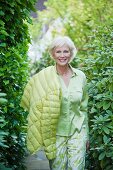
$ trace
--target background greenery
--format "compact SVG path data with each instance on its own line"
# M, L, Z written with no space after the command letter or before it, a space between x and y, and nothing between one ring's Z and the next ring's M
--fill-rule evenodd
M84 71L86 72L88 78L89 92L89 115L90 123L89 121L90 127L90 136L91 150L88 159L88 167L92 167L92 169L98 170L102 169L107 170L113 169L113 49L113 29L112 31L113 25L113 20L112 20L107 23L109 24L105 23L101 26L98 26L95 33L92 34L91 38L90 43L87 44L87 47L91 49L87 51L87 57L84 62L85 62L85 67Z
M0 67L1 65L0 74L0 91L1 89L0 97L1 95L0 102L1 107L0 112L2 113L0 117L0 169L24 169L23 160L25 153L25 134L26 130L25 126L26 120L26 113L21 109L19 105L23 90L25 84L29 74L28 70L28 63L29 63L27 54L28 48L28 44L30 41L30 35L29 37L27 22L31 23L30 16L30 10L34 10L34 6L35 0L31 0L27 1L27 0L22 1L18 0L1 0L0 3ZM7 103L6 101L3 97L7 98ZM7 93L6 97L4 93Z
M47 9L41 12L38 11L38 18L33 21L34 25L29 27L30 28L33 42L38 43L39 45L41 34L43 38L44 33L42 31L43 25L45 25L49 28L55 23L53 22L59 18L63 25L63 27L60 32L61 35L66 35L70 36L75 43L78 50L78 54L71 64L75 67L78 67L84 71L87 76L88 81L89 97L88 114L89 112L90 138L90 151L87 155L86 164L86 168L92 170L109 170L113 169L113 106L113 45L113 12L113 1L101 0L99 1L95 0L92 2L89 0L82 1L74 0L63 0L59 1L53 0L48 0L45 4ZM47 51L43 53L43 57L38 61L34 63L32 69L36 72L54 63L53 62L49 55ZM51 33L53 37L59 34L59 29L53 29Z

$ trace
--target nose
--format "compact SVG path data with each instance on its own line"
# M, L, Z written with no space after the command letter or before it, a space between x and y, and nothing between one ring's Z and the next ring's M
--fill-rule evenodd
M62 51L60 55L62 57L64 57L64 53Z

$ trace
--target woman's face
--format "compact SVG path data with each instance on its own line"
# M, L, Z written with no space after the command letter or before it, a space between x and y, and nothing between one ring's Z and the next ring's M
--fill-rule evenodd
M61 47L56 47L53 51L52 55L54 59L57 64L57 65L64 66L68 64L71 58L71 54L70 50L68 46L65 45Z

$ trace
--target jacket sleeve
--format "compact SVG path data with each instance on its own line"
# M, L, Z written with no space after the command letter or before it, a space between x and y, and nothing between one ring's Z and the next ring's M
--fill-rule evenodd
M86 125L86 137L88 141L89 139L89 132L88 119L88 112L87 114L88 110L87 108L88 102L88 93L86 81L86 78L85 78L83 90L83 95L82 100L80 106L80 112L81 110L82 114L86 115L85 116L84 124Z

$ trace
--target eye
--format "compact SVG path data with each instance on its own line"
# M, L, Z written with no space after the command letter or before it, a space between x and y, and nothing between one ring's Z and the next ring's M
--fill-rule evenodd
M69 53L69 51L67 50L65 50L64 53Z
M61 53L61 51L59 50L57 51L55 52L57 53Z
M69 53L71 51L67 50L64 50L64 53Z

